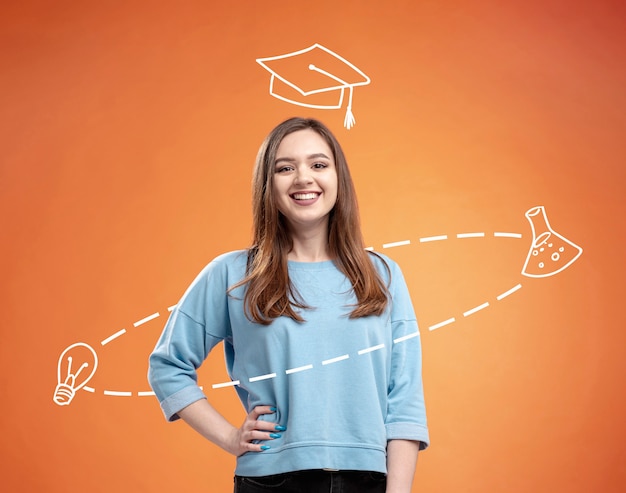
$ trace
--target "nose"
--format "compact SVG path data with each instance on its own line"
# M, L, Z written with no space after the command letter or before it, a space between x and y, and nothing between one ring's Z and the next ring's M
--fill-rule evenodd
M313 180L308 167L299 167L297 169L294 181L296 185L304 185L309 184L313 182Z

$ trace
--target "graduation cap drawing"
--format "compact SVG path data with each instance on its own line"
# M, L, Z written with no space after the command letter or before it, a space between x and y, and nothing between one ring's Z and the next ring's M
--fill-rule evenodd
M271 74L269 92L274 97L292 104L315 109L340 109L343 105L346 92L348 92L348 102L343 125L349 130L356 122L352 110L354 87L368 85L371 81L369 77L349 61L322 45L316 43L309 47L295 52L255 60Z

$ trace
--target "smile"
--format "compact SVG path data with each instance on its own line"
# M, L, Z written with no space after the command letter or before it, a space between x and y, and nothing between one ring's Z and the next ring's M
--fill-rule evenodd
M295 193L290 196L296 200L309 200L317 198L319 194L317 193L309 192L311 193Z

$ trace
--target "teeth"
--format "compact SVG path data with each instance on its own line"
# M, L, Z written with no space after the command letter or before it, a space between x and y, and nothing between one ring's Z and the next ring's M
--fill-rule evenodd
M292 196L297 200L306 200L313 199L317 197L317 193L297 193Z

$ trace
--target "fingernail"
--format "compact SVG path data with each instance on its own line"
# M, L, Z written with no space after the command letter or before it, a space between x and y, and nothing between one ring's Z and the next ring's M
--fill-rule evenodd
M280 434L276 433L270 433L269 437L276 439L276 438L280 438L281 436Z
M277 410L277 408L275 407L270 407L270 411L272 412L276 412Z
M281 425L276 425L275 428L276 431L286 431L286 427L285 427Z
M266 445L262 445L261 448L261 450L266 450L270 449L270 446Z

